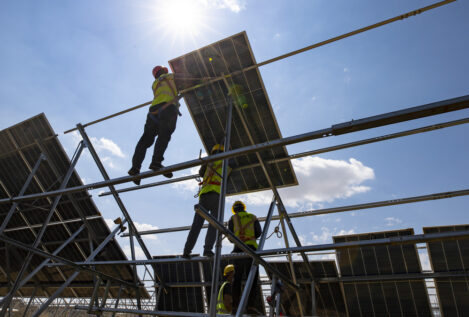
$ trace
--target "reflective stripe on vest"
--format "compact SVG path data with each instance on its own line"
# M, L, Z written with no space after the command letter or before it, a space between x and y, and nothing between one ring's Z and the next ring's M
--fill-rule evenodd
M208 165L204 175L202 183L200 184L202 187L199 193L199 196L205 193L213 191L219 193L220 193L221 179L220 175L222 174L222 165L223 161L221 160L219 161L215 161L212 165Z
M234 233L238 238L246 244L254 246L257 250L258 245L255 236L255 231L254 224L257 219L255 215L245 212L238 212L233 216Z
M222 284L217 299L217 306L216 306L218 315L219 314L231 314L231 312L227 311L226 307L224 304L223 297L224 287L230 282L226 281Z
M174 74L166 74L161 76L155 80L152 86L154 97L151 106L153 106L157 104L164 103L168 102L174 99L177 95L176 89L174 81Z

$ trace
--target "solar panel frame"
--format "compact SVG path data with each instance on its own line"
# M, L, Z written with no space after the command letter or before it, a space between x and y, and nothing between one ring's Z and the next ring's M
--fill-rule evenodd
M30 169L38 159L43 148L48 159L42 162L25 194L57 189L70 165L70 161L45 115L42 113L20 123L0 131L0 197L4 198L18 194L26 179L30 173ZM84 223L76 220L81 218L78 208L87 219L97 237L93 244L93 248L103 241L110 231L87 191L65 195L58 205L51 220L56 223L73 219L75 221L47 227L42 240L42 249L51 253ZM18 209L27 211L13 214L4 233L8 237L31 245L50 208L50 200L44 198L32 202L20 203ZM39 286L57 283L59 285L40 287L35 295L48 297L76 270L68 266L59 267L43 267L33 279ZM91 253L89 237L87 230L83 230L72 243L68 244L58 255L75 262L80 262ZM95 282L92 273L80 272L70 287L65 289L60 297L91 297ZM113 238L94 260L128 260L117 242ZM133 273L130 265L116 266L105 265L95 268L99 271L133 283ZM27 252L13 247L9 247L10 257L17 260L10 264L13 282ZM83 184L78 174L74 170L67 186L78 186ZM0 221L2 223L12 204L0 205ZM30 270L40 264L45 258L34 255L29 266ZM121 294L121 298L132 298L136 296L135 291L124 288ZM113 285L110 290L110 296L117 297L119 285ZM33 289L29 287L20 288L20 294L31 295ZM150 298L145 288L140 287L141 298ZM5 286L8 281L7 276L0 276L0 284ZM0 267L6 267L6 257L0 257ZM0 291L0 297L6 294L9 287L2 287ZM104 286L99 288L98 296L104 295ZM80 284L80 287L73 288L73 283ZM0 246L6 251L5 244L1 242Z
M318 316L347 316L346 308L342 290L339 282L329 282L325 283L316 283L316 308ZM337 267L336 269L335 261L331 260L325 261L309 261L314 278L338 277ZM286 287L281 295L281 303L283 312L289 316L300 316L296 295L290 288ZM312 306L311 283L306 284L302 283L300 286L300 296L305 316L312 316ZM297 279L302 281L311 280L307 267L308 263L297 261L293 261L294 269ZM289 262L281 261L268 261L277 269L287 275L292 276ZM268 276L272 281L272 274L267 271Z
M348 311L351 316L380 316L384 315L421 316L431 316L431 310L428 293L423 280L402 281L342 282ZM337 260L341 276L349 276L386 275L410 273L421 273L421 266L415 243L402 245L371 246L336 250ZM333 236L334 243L363 240L369 240L392 237L414 235L413 229L398 230L340 236Z
M427 249L431 266L434 272L469 271L469 238L463 239L431 242L427 243ZM448 278L438 277L434 278L437 295L439 300L441 316L464 316L469 310L469 277L450 277ZM469 224L463 225L428 227L423 227L423 232L426 234L442 232L469 230Z
M202 78L217 77L224 73L230 73L252 65L256 62L245 31L229 37L169 61L169 65L177 77L176 81L179 91L200 83ZM207 153L209 153L212 146L223 141L227 105L228 101L226 84L220 80L216 82L189 92L184 95L184 99L190 114ZM260 143L280 138L282 137L261 77L258 69L255 68L230 77L228 80L249 88L249 92L245 93L249 106L241 110L244 114L251 133L255 142ZM228 195L238 194L268 189L270 187L260 165L231 173L227 190ZM288 160L277 163L266 164L270 176L274 184L278 187L293 186L298 184L291 162ZM233 110L233 119L231 139L231 149L251 145L237 112ZM253 153L230 159L230 166L236 168L259 163L255 154ZM277 147L260 152L264 161L281 158L288 156L286 147Z

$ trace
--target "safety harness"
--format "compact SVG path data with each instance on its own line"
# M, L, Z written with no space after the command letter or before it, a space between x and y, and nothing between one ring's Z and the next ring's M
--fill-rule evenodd
M243 225L241 225L241 221L240 217L238 213L236 213L233 217L235 233L236 234L238 227L239 229L239 233L237 233L237 237L243 242L254 241L255 245L256 243L256 239L254 235L254 227L253 225L256 219L255 215L250 215L251 219L250 221ZM246 235L246 229L252 225L252 230L253 234L251 237L250 235Z

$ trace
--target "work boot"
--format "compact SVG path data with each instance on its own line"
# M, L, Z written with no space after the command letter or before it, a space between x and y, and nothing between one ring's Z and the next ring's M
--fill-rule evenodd
M152 171L157 171L164 167L161 163L162 162L152 162L149 167L149 169L154 170ZM172 178L173 177L173 173L171 172L166 172L168 173L164 173L163 175L168 178Z
M128 172L129 175L132 176L140 174L140 170L134 167L132 167ZM134 179L133 181L136 185L140 185L141 180L139 179Z
M214 253L210 250L204 250L203 255L205 257L213 257L214 255Z

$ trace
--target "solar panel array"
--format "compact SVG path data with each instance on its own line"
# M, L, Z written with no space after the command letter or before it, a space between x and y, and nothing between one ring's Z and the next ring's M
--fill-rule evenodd
M350 316L432 316L427 289L423 280L406 280L402 281L350 282L343 282L347 308ZM421 273L421 267L415 244L400 245L372 246L337 250L337 256L340 272L343 277L353 276L358 277L373 275L387 275L409 273ZM413 229L400 230L332 237L335 243L352 241L367 240L413 235Z
M452 240L433 242L427 243L432 268L434 272L445 272L464 271L469 273L469 238L464 239ZM442 316L466 316L469 311L469 277L437 277L435 280L436 289L439 300ZM423 229L425 233L433 233L455 231L469 230L469 225L460 225L456 226L427 227Z
M16 125L0 131L0 199L18 195L33 166L40 156L42 147L48 160L42 162L35 176L25 194L35 193L58 189L63 178L70 165L70 161L44 114L40 114ZM58 255L75 262L81 262L98 246L110 232L88 192L79 192L62 197L44 234L40 248L51 253L76 231L83 223L82 215L86 218L93 232L89 233L93 237L91 242L86 229L81 232L76 239L61 251ZM27 244L32 245L49 211L53 198L44 198L31 201L27 201L19 204L18 209L9 222L4 234L8 237ZM40 285L35 295L49 297L75 270L70 267L44 267L27 285L19 290L19 294L26 296L31 295L35 286ZM0 296L5 295L16 277L27 254L24 250L0 243ZM94 278L90 273L82 272L61 295L65 297L91 297L95 283ZM130 265L118 266L105 265L97 267L99 271L133 283L132 271ZM96 260L124 260L126 257L117 242L113 240L97 255ZM74 171L67 186L79 186L83 184L77 173ZM0 207L0 224L4 221L6 215L12 205L3 203ZM45 259L34 254L27 274ZM125 288L122 293L122 297L135 297L135 292ZM110 291L110 296L117 296L119 285L113 285ZM140 292L143 298L150 296L143 287ZM101 296L104 291L104 286L98 290Z
M316 283L316 311L319 316L347 316L343 295L339 282L332 282L328 283ZM312 304L311 283L304 283L304 281L312 281L307 268L307 264L303 262L293 262L295 274L300 283L300 298L303 310L304 316L312 316ZM288 316L301 316L296 295L294 291L287 287L285 287L281 295L281 304L283 313ZM310 263L314 278L338 277L335 261L331 261L311 261ZM280 271L288 276L292 276L290 266L288 262L269 262ZM268 273L270 278L273 277Z
M176 83L179 90L185 89L199 84L208 78L212 78L243 69L256 63L245 31L230 37L169 61L170 66L177 77ZM207 153L215 144L223 142L225 130L228 100L228 88L222 79L213 83L188 92L184 95L184 99ZM227 79L229 86L238 85L243 91L238 94L245 97L247 106L239 108L246 121L250 132L256 144L281 138L281 134L274 114L258 69L255 68L233 76ZM236 157L230 160L230 167L235 168L257 165L232 172L227 189L227 194L237 194L261 190L270 188L268 182L255 154L249 154ZM297 185L297 181L290 160L267 164L267 170L275 186L279 187ZM231 148L235 149L250 145L249 139L236 110L234 108L231 138ZM278 147L273 149L265 150L260 152L261 158L265 161L288 157L286 147Z

